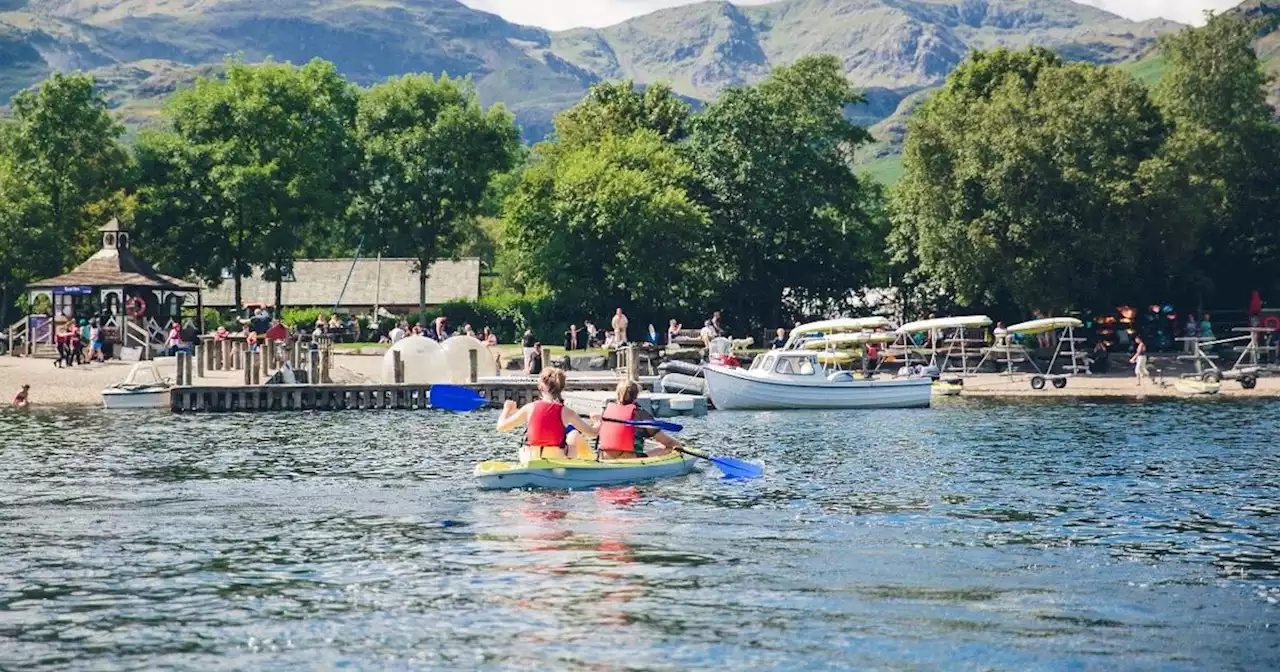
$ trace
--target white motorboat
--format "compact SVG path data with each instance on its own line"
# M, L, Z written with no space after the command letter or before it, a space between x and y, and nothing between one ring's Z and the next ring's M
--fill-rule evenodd
M152 361L137 362L124 382L103 391L103 401L106 408L115 409L169 408L171 396L170 392L172 385L160 375L159 370ZM150 382L144 382L145 378L150 378Z
M931 379L924 377L873 379L860 379L845 371L828 371L818 363L818 353L804 350L778 350L759 355L749 369L709 366L704 369L710 398L715 408L723 410L846 409L926 408L931 405Z

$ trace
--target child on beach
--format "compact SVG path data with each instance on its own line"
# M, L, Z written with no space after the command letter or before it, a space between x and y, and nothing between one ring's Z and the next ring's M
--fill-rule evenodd
M29 406L29 384L23 384L20 393L17 393L11 403L12 407L18 409L27 409Z

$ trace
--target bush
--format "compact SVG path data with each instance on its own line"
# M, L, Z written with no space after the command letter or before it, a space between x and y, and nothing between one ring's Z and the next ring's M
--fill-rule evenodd
M292 331L302 327L309 331L314 328L317 319L321 317L327 319L331 314L332 310L323 308L291 308L285 307L281 315L281 322Z

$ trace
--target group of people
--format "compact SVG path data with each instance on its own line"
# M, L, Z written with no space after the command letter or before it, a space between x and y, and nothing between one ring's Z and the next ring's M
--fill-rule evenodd
M481 333L477 333L470 323L464 323L460 329L454 330L450 329L447 317L439 316L429 326L420 321L410 327L408 320L401 320L388 332L380 337L379 343L394 344L409 336L422 336L442 343L454 336L468 336L480 340L487 345L496 345L498 340L495 334L486 326Z
M68 367L93 361L101 362L105 360L101 330L96 319L90 320L81 319L78 324L70 319L61 328L56 328L54 333L58 356L54 363L55 367ZM88 350L86 357L86 346Z
M565 372L550 366L540 373L538 385L541 399L521 407L508 399L497 422L497 430L505 432L526 426L526 434L520 450L522 462L543 459L616 460L663 456L681 448L680 443L660 430L635 426L627 423L654 419L638 406L639 388L635 382L624 380L617 385L615 396L600 413L586 420L564 403L562 396L566 383ZM593 447L587 439L596 439Z

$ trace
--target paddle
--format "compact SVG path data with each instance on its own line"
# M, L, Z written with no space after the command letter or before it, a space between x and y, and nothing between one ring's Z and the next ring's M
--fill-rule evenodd
M757 465L733 458L713 456L682 448L675 448L678 452L712 462L729 478L755 478L763 475L763 468ZM630 426L646 428L654 428L673 433L681 431L685 428L679 424L657 420L626 421L606 419L605 422L614 422Z
M475 411L488 405L488 401L470 388L452 385L432 385L429 395L430 402L432 406L439 409L462 413Z
M761 466L733 458L712 456L683 448L676 448L677 452L712 462L729 478L754 478L762 476L764 471Z
M649 420L626 421L604 418L603 420L607 422L613 422L629 426L641 428L651 428L673 433L678 433L684 430L684 426L674 423L655 419Z

